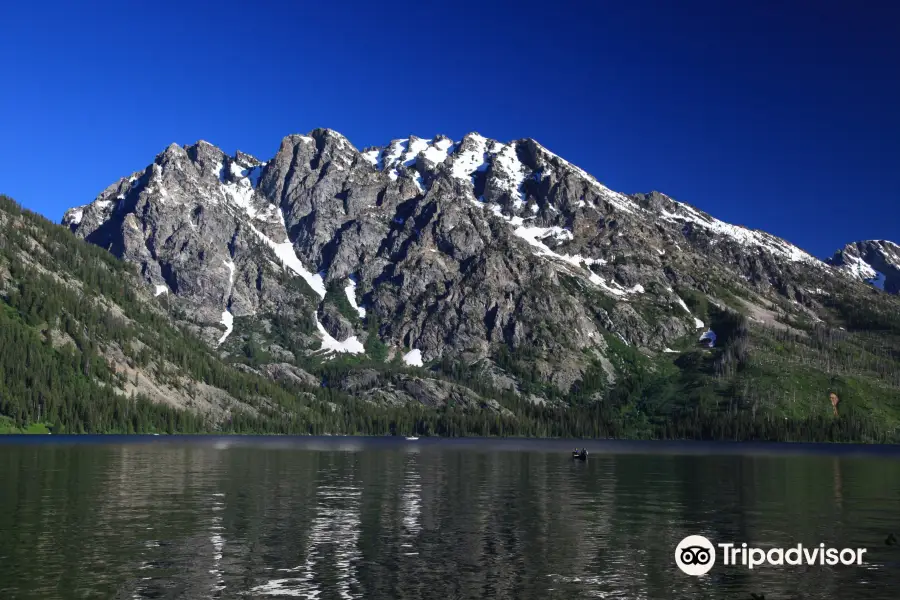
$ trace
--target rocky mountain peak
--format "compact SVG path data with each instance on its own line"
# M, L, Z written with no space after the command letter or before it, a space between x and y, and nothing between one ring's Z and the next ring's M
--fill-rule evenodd
M324 128L319 128L310 132L308 136L315 140L317 148L322 152L339 153L347 153L354 154L358 152L354 145L342 134L332 129Z
M238 150L234 157L234 161L243 166L254 167L262 165L262 161L253 156Z
M199 141L193 145L185 146L184 150L191 161L200 165L211 168L217 164L223 162L227 157L226 153L216 146L204 141Z
M665 208L674 206L675 202L672 198L658 191L651 191L649 194L641 193L634 194L634 198L642 208L657 213L662 212Z
M852 278L863 281L889 293L896 294L900 293L900 246L887 240L867 240L851 243L835 253L828 262Z

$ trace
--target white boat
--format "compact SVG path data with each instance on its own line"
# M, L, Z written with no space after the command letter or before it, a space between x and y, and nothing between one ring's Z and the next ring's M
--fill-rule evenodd
M414 441L419 439L418 437L414 436L408 436L407 435L406 440Z

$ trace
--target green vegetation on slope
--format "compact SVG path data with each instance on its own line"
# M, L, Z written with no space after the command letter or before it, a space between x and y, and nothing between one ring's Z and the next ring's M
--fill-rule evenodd
M47 434L51 433L52 424L40 423L32 423L25 427L20 427L15 424L11 418L0 415L0 434Z
M610 336L609 343L615 355L625 357L629 374L612 391L607 401L620 410L632 427L664 436L743 439L894 441L900 439L900 373L896 367L900 351L900 328L896 314L884 308L894 302L881 294L881 306L834 302L844 308L840 318L859 323L865 318L865 329L845 331L820 324L803 331L752 326L741 314L708 305L708 318L719 337L715 349L692 347L678 355L666 354L651 360ZM838 394L838 417L834 416L829 394Z

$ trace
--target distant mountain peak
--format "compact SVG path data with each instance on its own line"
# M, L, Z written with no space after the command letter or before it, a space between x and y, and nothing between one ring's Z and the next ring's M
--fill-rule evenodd
M835 253L828 262L839 269L850 277L869 283L877 288L893 294L900 294L900 246L893 242L886 240L865 240L851 243Z

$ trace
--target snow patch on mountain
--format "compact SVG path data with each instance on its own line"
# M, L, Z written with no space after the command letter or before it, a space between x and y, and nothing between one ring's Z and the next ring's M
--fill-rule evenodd
M229 165L229 169L232 177L236 179L241 179L244 177L244 173L245 169L240 165L236 162L231 162Z
M866 281L874 279L877 277L877 271L860 257L849 254L844 254L845 264L845 270L847 271L860 280Z
M274 242L264 234L251 225L249 225L250 229L265 243L272 249L283 265L304 279L310 286L321 298L325 297L326 290L323 278L320 274L314 274L305 268L300 260L297 256L292 244L289 240L279 244Z
M372 148L362 153L362 158L368 162L378 171L388 171L388 175L391 180L399 179L399 166L410 168L415 166L419 155L423 155L425 159L434 164L442 163L449 155L454 144L451 140L444 138L433 140L428 140L412 136L407 139L396 139L384 148ZM414 181L421 191L425 191L424 180L420 174L414 175Z
M398 178L399 174L395 166L406 149L408 145L408 141L402 140L393 140L390 144L388 153L383 155L383 163L384 167L391 167L389 174L390 179L395 180Z
M627 293L618 283L611 279L609 284L601 277L595 273L589 271L589 281L602 288L606 291L616 296L625 296Z
M440 164L446 160L453 145L453 141L445 138L440 140L432 145L429 145L424 152L424 155L426 159L435 164Z
M357 284L354 278L348 278L348 282L344 290L350 304L357 312L360 318L365 318L366 314L365 309L359 306L356 299L356 288Z
M335 130L331 129L325 129L325 136L334 140L335 140L337 145L340 150L350 152L348 153L354 154L358 153L355 147L346 136Z
M846 277L867 283L886 292L897 293L900 289L900 246L887 240L867 240L849 243L828 260L829 264Z
M221 192L227 203L237 208L252 219L261 219L266 220L272 217L271 211L262 214L253 204L254 195L265 163L255 166L246 166L242 165L232 158L229 163L229 175L225 175L225 166L219 162L216 167L216 172L219 180Z
M667 196L665 197L674 204L676 213L662 208L660 215L663 220L679 224L694 223L716 234L722 235L734 240L745 246L754 246L783 257L793 262L802 262L824 268L824 263L797 247L768 233L726 223L700 212L689 205L677 201Z
M250 185L248 179L242 179L237 183L227 183L222 185L222 191L227 200L247 214L251 218L257 218L258 212L252 203L252 199L254 190Z
M163 294L167 294L168 292L168 287L165 285L155 285L155 289L154 296L157 297Z
M885 240L880 240L879 243L881 247L882 253L885 259L891 266L900 268L900 246L893 242Z
M383 160L384 149L379 149L371 149L361 153L362 158L368 162L379 171L383 170L384 161Z
M101 195L91 203L71 208L65 212L63 219L63 224L72 227L79 226L82 222L86 213L99 218L98 220L105 221L109 216L110 210L114 203L108 196ZM133 176L130 181L136 181ZM120 193L117 198L122 195Z
M589 269L590 265L595 264L602 265L607 263L602 259L585 258L579 255L560 254L550 249L542 240L552 237L561 237L566 238L566 234L571 235L570 231L557 227L548 228L519 226L514 230L514 234L527 242L537 250L536 255L559 260L586 271L588 280L595 285L616 296L622 297L632 294L644 293L644 287L638 284L627 290L613 279L607 281Z
M234 283L235 267L235 263L230 259L223 261L226 267L229 271L229 287L228 294L230 294L232 288Z
M402 158L402 164L407 167L415 165L417 155L426 150L429 146L429 141L419 138L410 138L407 142L407 149Z
M320 350L326 354L339 353L360 354L364 353L364 346L356 336L352 336L341 342L330 335L321 323L316 314L315 318L317 329L322 336L322 345Z
M168 198L168 192L163 185L162 176L163 169L161 165L157 163L153 163L151 167L151 175L147 190L154 190L160 195L159 203L164 204L163 198Z
M223 334L218 341L218 345L220 345L225 342L225 341L233 331L233 315L226 310L221 313L221 319L220 323L225 324L226 330Z
M246 166L239 164L236 160L231 162L230 169L233 179L243 185L242 181L246 181L246 185L254 189L258 187L259 180L266 163L262 163L255 166Z
M460 152L453 158L451 166L451 172L452 176L458 179L471 182L474 187L474 173L486 171L488 167L487 140L482 136L475 134L469 134L464 141L469 140L468 148Z
M406 365L413 366L422 367L424 363L423 362L421 351L417 349L414 349L407 353L403 356L403 360Z
M440 164L450 159L450 172L453 177L474 184L474 174L492 169L494 185L510 194L515 208L520 209L526 201L524 183L527 178L533 177L539 181L542 176L541 171L532 173L519 159L517 153L517 142L506 144L488 139L476 133L469 133L458 144L446 138L430 141L413 137L393 140L387 147L369 149L361 156L379 171L386 171L393 181L399 177L398 166L412 167L420 153L431 163ZM574 175L582 178L594 188L600 198L622 211L634 214L643 210L635 202L625 195L612 191L586 172L539 145L545 160L552 160ZM582 200L579 205L586 208L587 203ZM424 192L423 182L416 182Z
M700 329L705 327L704 322L692 314L691 310L689 308L682 298L673 292L672 288L667 288L667 291L674 294L675 299L678 304L687 314L693 318L696 329Z
M505 216L500 206L486 202L483 197L477 200L470 199L477 206L489 209L499 218L505 221L515 228L512 233L536 249L535 255L558 260L585 271L589 281L618 296L644 292L644 288L639 284L627 290L612 279L609 283L588 268L593 264L602 265L607 264L607 260L558 253L548 247L543 240L554 238L558 240L573 240L573 235L570 230L557 226L548 227L526 226L524 222L535 217L522 218L515 216Z
M524 182L527 176L527 169L519 160L516 153L516 148L515 144L506 145L497 143L492 150L496 153L493 160L493 164L494 168L505 175L508 182L506 189L514 200L514 204L516 208L520 208L524 205L526 198L524 191Z
M73 209L66 215L65 222L70 225L76 225L80 224L83 218L84 210L83 206Z

